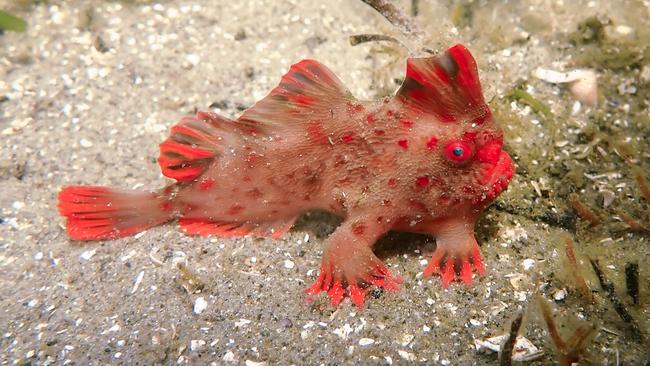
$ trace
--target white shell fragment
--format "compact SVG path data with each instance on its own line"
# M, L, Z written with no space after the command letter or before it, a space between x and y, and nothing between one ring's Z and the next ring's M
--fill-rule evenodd
M96 249L91 249L93 250L88 250L83 252L80 256L81 259L88 261L96 254Z
M540 67L533 71L533 76L546 82L559 84L564 83L568 83L570 92L579 101L587 105L594 106L597 104L598 97L597 88L597 75L593 70L585 69L578 69L565 72L561 72Z
M363 346L367 346L371 345L375 343L375 340L370 338L361 338L358 343L359 345L363 347Z
M206 309L208 304L206 300L202 297L198 297L195 301L193 308L193 312L196 314L200 314Z
M515 343L512 356L512 361L531 361L539 358L543 356L544 352L536 347L530 340L522 336L518 336ZM484 351L501 352L501 345L505 342L509 335L510 334L504 334L495 336L482 340L475 339L474 343L477 351Z

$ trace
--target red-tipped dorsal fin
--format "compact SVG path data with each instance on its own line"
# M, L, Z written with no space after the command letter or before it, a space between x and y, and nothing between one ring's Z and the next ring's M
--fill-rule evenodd
M263 99L259 101L252 107L244 112L237 121L258 125L262 128L268 129L284 127L291 124L304 124L312 121L328 119L338 108L354 98L341 82L328 68L316 61L307 59L292 65L288 73L283 76L279 85L275 88Z
M489 116L489 109L484 100L478 75L477 65L471 53L462 45L458 44L450 48L444 53L438 56L423 58L409 58L407 62L406 77L395 97L414 113L430 114L443 122L456 122L462 119L473 119L480 124Z
M234 121L225 118L212 113L199 112L194 116L184 117L179 123L172 127L170 135L160 146L160 155L158 161L164 175L180 182L190 181L201 175L215 156L220 152L224 145L222 141L224 133L229 129L233 128Z

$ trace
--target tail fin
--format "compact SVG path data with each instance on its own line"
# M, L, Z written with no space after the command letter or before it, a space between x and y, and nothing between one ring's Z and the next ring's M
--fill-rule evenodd
M67 232L69 237L76 240L107 240L132 235L168 221L172 218L172 210L166 195L156 193L95 186L70 186L64 188L59 194L58 208L61 215L67 218Z

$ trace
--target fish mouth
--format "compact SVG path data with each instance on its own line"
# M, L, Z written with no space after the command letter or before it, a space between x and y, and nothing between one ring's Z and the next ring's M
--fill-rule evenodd
M502 191L506 189L515 171L514 163L509 154L502 150L500 154L497 162L493 168L491 174L488 174L489 177L485 183L486 191L479 201L482 203L489 202L495 199Z

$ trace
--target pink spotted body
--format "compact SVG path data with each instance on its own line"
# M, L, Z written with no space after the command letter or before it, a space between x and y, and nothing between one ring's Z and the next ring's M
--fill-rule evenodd
M372 252L372 245L390 229L426 233L436 237L437 247L424 275L441 274L445 288L456 277L470 285L473 266L481 275L484 271L473 229L479 214L507 185L514 172L513 162L503 148L502 134L483 99L474 59L463 46L456 45L440 56L408 60L405 82L394 97L372 102L357 101L331 72L316 61L306 60L293 66L276 89L234 121L208 112L185 118L174 127L169 138L161 144L160 164L164 174L178 181L158 192L136 192L97 187L69 186L60 193L60 211L68 220L68 233L72 238L82 240L109 239L128 235L177 218L182 230L189 234L229 237L248 235L280 237L289 230L295 219L306 211L318 209L330 211L342 217L344 222L326 241L320 277L307 291L311 296L325 291L335 306L347 296L360 307L371 285L395 291L399 282Z

